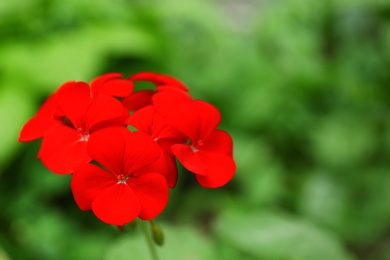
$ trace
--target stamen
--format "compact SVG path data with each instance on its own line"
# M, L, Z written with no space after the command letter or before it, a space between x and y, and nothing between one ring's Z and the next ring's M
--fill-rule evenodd
M82 135L80 140L83 141L88 141L90 135L88 134L84 135Z
M126 176L122 174L121 174L117 176L118 182L117 184L126 184L126 182L129 176Z
M194 153L198 152L199 151L195 146L191 145L190 147Z
M90 137L89 133L80 128L76 130L78 130L79 131L80 135L80 141L88 141L89 137Z

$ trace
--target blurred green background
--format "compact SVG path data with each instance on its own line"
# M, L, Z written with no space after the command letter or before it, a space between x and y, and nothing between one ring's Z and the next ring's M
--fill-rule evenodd
M43 100L63 82L71 79L87 81L103 73L117 71L128 75L141 71L154 71L175 76L189 86L194 97L211 102L219 108L223 116L221 128L230 132L234 140L237 171L233 181L221 189L202 189L196 182L194 176L182 169L177 187L171 192L169 204L156 221L162 225L166 234L166 245L158 251L162 259L181 259L346 260L361 259L390 260L390 60L390 1L362 0L212 0L168 0L160 1L100 0L96 1L78 0L55 1L45 0L0 0L0 259L150 259L145 242L138 229L119 234L116 229L97 220L92 213L80 211L74 201L69 186L70 176L58 176L47 171L36 157L40 141L19 145L17 138L22 125L35 113Z

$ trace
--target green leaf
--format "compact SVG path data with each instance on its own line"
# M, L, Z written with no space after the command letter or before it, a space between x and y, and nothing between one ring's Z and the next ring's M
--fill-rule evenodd
M258 212L245 213L238 213L226 212L216 223L215 230L220 237L228 242L234 247L244 252L262 259L273 260L285 259L294 260L314 259L319 260L346 260L351 259L348 254L344 251L338 240L334 236L303 220L298 219L285 215L266 212L262 213Z
M0 260L9 260L10 259L6 253L1 247L1 244L0 247Z
M284 172L278 161L273 158L270 148L264 141L256 137L248 135L238 134L233 136L235 139L235 159L239 170L246 174L237 174L234 179L234 181L238 182L244 199L244 203L251 206L256 205L262 205L273 204L281 201L284 196L287 192L287 188L285 187Z
M0 91L0 118L4 125L0 129L0 175L2 172L2 170L6 163L11 157L16 150L19 144L18 145L17 139L22 126L29 115L33 108L32 103L26 96L22 94L17 85L16 85Z
M35 43L25 42L16 43L12 42L0 49L0 55L2 58L0 62L0 66L10 81L17 81L23 75L24 83L30 81L36 84L25 84L25 88L29 87L35 91L40 91L45 90L52 91L58 87L62 82L69 80L88 80L95 76L96 72L104 62L108 55L113 53L124 56L128 54L147 55L154 51L154 41L152 37L142 29L135 26L131 26L119 24L109 24L104 26L86 26L82 28L60 36L54 35L42 42Z

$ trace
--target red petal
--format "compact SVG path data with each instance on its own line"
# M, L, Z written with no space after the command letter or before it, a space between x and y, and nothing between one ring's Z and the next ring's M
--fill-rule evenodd
M139 197L134 192L127 184L123 184L119 183L108 187L105 189L100 191L98 196L94 200L92 204L92 209L95 215L102 221L109 224L120 226L124 225L130 222L136 218L139 214L141 210L141 205Z
M87 110L85 116L85 130L89 131L93 126L103 122L115 119L121 117L123 114L123 107L121 103L116 99L112 97L108 96L99 96L94 98Z
M232 157L227 156L223 154L214 153L199 151L198 153L200 159L203 163L207 170L207 176L201 175L196 174L196 177L200 185L207 188L216 188L220 187L224 185L233 178L236 168L235 162Z
M91 134L88 144L88 150L92 158L114 173L117 174L129 174L140 168L152 163L157 160L160 155L159 147L150 137L143 133L137 132L132 133L123 127L111 127L109 128L102 129Z
M157 140L168 138L179 138L183 136L173 128L169 126L165 120L158 114L156 112L153 106L147 106L137 111L129 117L126 121L126 123L136 128L140 131L145 133L152 137L152 139Z
M118 126L127 127L126 123L125 122L129 115L129 113L127 109L123 107L121 116L118 117L111 120L110 120L95 124L91 129L90 132L93 132L99 129L105 128L113 126Z
M130 80L135 81L151 81L153 82L156 78L158 74L153 72L141 72L134 74L129 77Z
M180 81L176 79L173 77L166 75L161 74L157 76L156 83L158 85L166 85L178 88L179 89L188 92L189 89Z
M153 131L155 111L153 106L147 106L133 113L126 121L126 123L136 128L140 131L145 133L152 137L153 137Z
M52 127L60 123L60 119L54 115L57 108L57 105L55 99L54 94L49 96L38 111L35 116L28 121L23 127L18 140L21 142L25 142L34 140L43 137L46 132Z
M91 159L87 152L86 144L87 144L78 131L72 128L63 125L59 125L54 127L44 136L38 157L42 159L43 164L50 170L59 174L63 174L72 173L76 167L84 163L88 163Z
M123 164L123 158L125 151L126 141L125 135L127 135L128 129L124 127L108 127L110 128L105 128L92 133L89 139L87 148L90 155L92 159L96 161L113 173L118 174L122 174Z
M101 191L117 183L117 178L112 174L95 165L91 164L83 164L75 169L72 175L71 186L72 192L75 200L80 209L85 210L91 210L93 200L99 195Z
M158 168L153 172L157 172L162 174L165 178L169 188L174 188L176 185L178 177L177 167L175 157L169 153L163 152L159 159L156 162L154 166Z
M122 78L123 76L123 74L119 73L106 73L108 74L104 74L92 80L90 84L93 97L97 96L100 88L104 83L105 82L111 79Z
M172 86L176 88L187 92L188 88L181 82L173 77L167 75L155 73L153 72L141 72L131 76L129 79L135 81L148 81L152 82L158 86L167 85Z
M201 150L195 152L188 146L180 144L172 145L172 150L175 155L185 168L190 171L196 174L196 177L198 181L202 186L210 188L214 188L222 186L226 184L233 176L235 172L236 168L233 158L222 153L214 153Z
M226 155L232 157L233 153L233 142L231 136L226 132L222 130L214 130L208 137L204 142L203 147L202 145L199 149L203 151L205 151L217 153L221 153Z
M172 151L182 165L188 170L194 173L202 175L207 175L207 168L201 160L198 155L198 153L195 153L190 147L190 146L182 144L176 144L172 146Z
M119 97L124 97L129 96L132 92L134 88L134 86L132 82L128 80L124 79L116 79L105 82L101 88L100 93L103 94L108 94Z
M152 96L153 96L155 92L151 90L141 90L131 94L131 95L127 97L122 100L123 105L130 111L136 111L148 105L152 105Z
M133 89L133 84L130 80L118 78L113 78L105 81L99 86L95 89L93 89L94 93L94 96L101 95L106 95L120 97L126 97L130 95L132 93Z
M199 141L204 141L215 128L216 128L220 121L220 116L219 112L215 107L208 103L200 100L193 101L184 102L170 110L166 118L169 124L190 138L195 145Z
M176 91L165 91L163 92L159 92L155 94L152 98L153 104L157 112L162 115L165 116L169 115L171 112L176 110L183 103L189 102L192 100L191 96L184 92Z
M77 83L67 84L63 85L56 93L56 100L60 108L77 129L78 128L82 127L82 120L86 110L88 108L91 98L90 88L87 83L83 82L75 82Z
M174 188L177 182L178 175L176 163L175 159L172 153L168 152L161 148L161 155L157 161L142 168L133 173L135 174L133 175L139 175L143 173L148 173L152 172L161 173L165 178L169 188ZM170 140L168 139L163 139L166 140Z
M156 142L151 139L150 137L145 134L140 132L136 132L132 133L128 132L130 133L126 140L126 150L124 155L125 165L124 169L126 174L134 172L139 169L147 165L154 163L161 155L160 150Z
M156 173L148 173L137 176L129 178L128 181L129 186L132 188L137 195L141 203L142 207L141 211L139 215L140 219L148 220L152 219L159 215L165 207L168 201L168 195L169 193L167 184L164 177L160 174Z

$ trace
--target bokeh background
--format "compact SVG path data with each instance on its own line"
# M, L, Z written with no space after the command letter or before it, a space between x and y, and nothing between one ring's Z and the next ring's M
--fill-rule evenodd
M182 169L177 187L171 192L169 204L156 221L164 227L167 244L158 251L162 259L181 259L346 260L361 259L390 260L390 2L386 0L212 0L169 0L159 1L101 0L97 1L79 0L54 1L46 0L1 0L0 7L0 259L149 259L146 244L138 229L129 227L123 234L96 219L91 212L81 212L74 201L69 186L70 176L61 176L48 172L36 157L40 141L18 144L17 138L22 125L35 113L43 100L63 82L72 79L86 81L106 72L122 72L127 76L138 71L152 71L173 75L189 86L194 97L213 103L223 113L221 128L230 132L234 140L237 172L231 183L220 189L206 189L199 187L193 175Z

